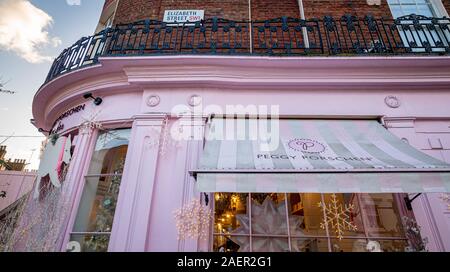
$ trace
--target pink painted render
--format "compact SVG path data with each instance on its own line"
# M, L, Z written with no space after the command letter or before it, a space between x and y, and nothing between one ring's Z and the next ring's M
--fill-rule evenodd
M6 198L0 198L0 212L28 193L32 190L36 176L36 173L32 172L3 171L0 171L0 190L6 192Z
M172 211L192 199L201 197L187 171L196 168L202 147L202 141L186 141L176 148L171 148L167 154L161 156L156 148L145 148L152 127L160 131L165 117L177 105L187 105L191 95L201 96L204 108L213 104L223 108L227 105L279 105L281 117L316 118L357 118L382 119L388 129L417 148L450 164L450 58L445 56L425 57L281 57L201 56L156 56L152 57L122 57L100 58L100 64L69 73L46 84L37 92L33 104L33 112L37 126L48 130L58 116L71 107L86 103L86 109L63 120L66 131L79 126L85 116L93 113L97 114L96 120L110 127L133 127L109 247L109 251L209 251L211 241L178 241ZM428 194L420 197L419 201L413 202L415 215L430 242L428 246L431 251L450 251L450 215L438 195ZM68 241L82 190L83 182L95 141L96 133L82 133L78 138L68 180L73 189L73 207L65 236ZM85 92L93 92L94 96L101 96L105 102L97 108L81 97ZM399 108L392 108L385 104L386 96L395 96L400 102ZM152 95L160 96L160 103L154 107L148 105L147 100Z

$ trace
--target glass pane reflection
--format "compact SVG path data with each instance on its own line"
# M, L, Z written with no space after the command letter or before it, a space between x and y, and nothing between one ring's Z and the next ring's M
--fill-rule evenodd
M81 248L81 252L105 252L108 250L108 246L110 237L109 234L101 235L84 235L72 234L70 240L76 242L78 242Z
M109 176L105 177L96 177L86 178L86 182L84 188L73 232L110 232L112 227L113 221L121 179L121 176Z
M98 138L91 162L89 170L89 175L110 174L122 174L125 162L126 155L131 132L131 129L122 129L116 130L108 131L101 133Z
M214 231L215 233L232 234L249 234L249 224L247 206L248 198L248 194L217 193L214 195L215 201L215 218Z
M268 237L254 237L252 238L253 244L253 249L252 247L253 252L289 252L289 247L288 238L266 236Z
M328 241L327 239L315 238L303 239L293 238L295 239L291 239L291 243L292 251L295 252L327 252L329 251L328 246Z
M359 194L366 218L366 229L370 236L404 237L403 228L395 199L393 194Z
M274 194L252 194L252 234L275 235L288 235L287 227L286 206L285 198L285 194L272 193Z
M250 250L250 241L249 237L241 236L223 236L215 235L214 238L213 248L214 252L249 252Z

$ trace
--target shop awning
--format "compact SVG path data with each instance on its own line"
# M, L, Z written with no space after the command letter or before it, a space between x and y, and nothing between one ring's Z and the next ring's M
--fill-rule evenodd
M400 192L410 193L427 192L450 192L450 165L425 154L392 134L375 120L298 120L289 119L270 121L239 119L229 120L214 118L210 125L199 168L191 173L196 177L199 191L206 192L308 192L314 193L353 192L369 193ZM264 129L270 133L263 135Z

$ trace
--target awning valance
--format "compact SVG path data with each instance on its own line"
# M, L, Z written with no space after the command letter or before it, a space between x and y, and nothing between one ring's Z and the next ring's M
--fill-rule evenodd
M228 119L214 118L211 122L199 168L193 172L197 179L198 189L203 192L312 192L321 193L344 192L378 193L389 192L450 192L450 165L425 154L393 135L375 120L303 120L293 119L271 120Z

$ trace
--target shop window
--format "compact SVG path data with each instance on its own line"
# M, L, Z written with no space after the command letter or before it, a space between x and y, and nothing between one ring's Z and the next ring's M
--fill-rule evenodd
M107 251L119 192L120 185L124 168L130 135L131 129L122 129L103 132L98 137L88 173L86 177L78 211L71 236L71 242L78 242L82 251Z
M221 252L256 252L260 251L269 252L282 252L286 251L299 252L360 252L367 251L367 246L370 241L375 241L374 246L377 250L390 251L407 251L408 242L401 221L401 212L398 207L400 198L392 194L322 194L300 193L293 194L275 193L254 193L250 194L226 193L215 193L214 198L214 233L213 250ZM333 204L333 201L344 208L351 207L351 211L342 214L342 219L346 221L351 227L345 229L340 239L337 237L339 233L331 221L327 226L323 225L325 216L325 211L318 203Z

